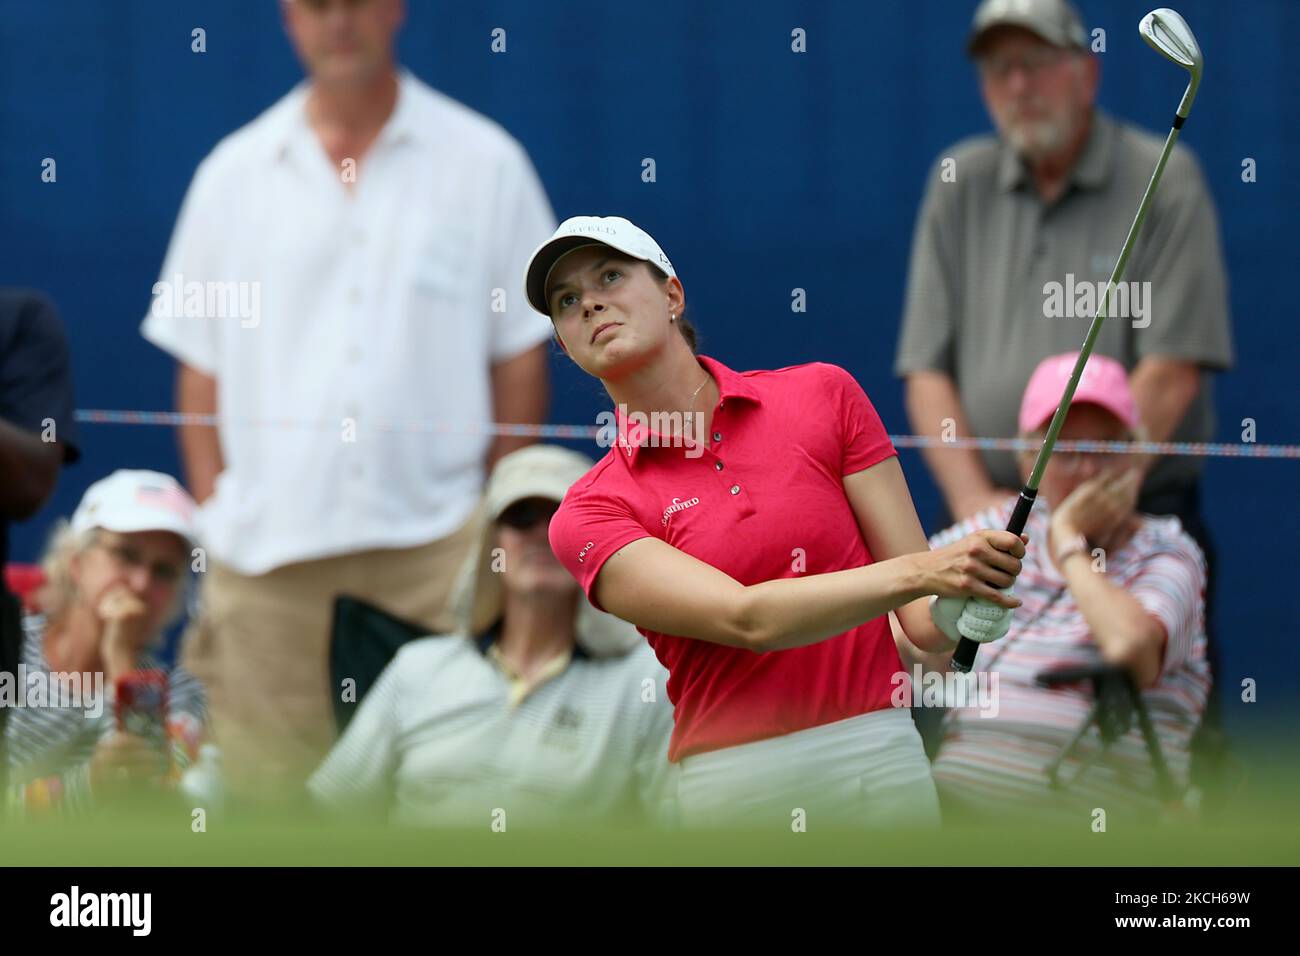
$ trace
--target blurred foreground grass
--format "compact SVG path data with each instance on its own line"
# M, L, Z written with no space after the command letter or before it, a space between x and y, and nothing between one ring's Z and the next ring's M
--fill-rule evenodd
M1068 829L1007 824L968 826L950 818L939 831L868 831L819 828L813 819L803 834L781 827L760 831L654 831L628 826L576 825L554 830L529 830L515 826L495 833L487 823L474 830L419 830L316 818L306 809L207 819L205 832L192 832L190 811L172 804L129 816L102 817L92 822L8 822L0 826L0 866L162 866L729 865L943 866L947 865L1052 866L1300 866L1300 765L1287 759L1290 748L1277 747L1215 811L1194 822L1183 819L1144 824L1112 816L1104 833L1092 833L1087 819Z
M1072 831L1003 826L954 827L924 832L875 832L811 829L807 832L653 832L640 829L574 826L562 830L494 833L486 825L476 830L413 830L271 819L237 822L209 821L207 832L192 833L188 817L178 813L174 819L100 821L98 825L55 823L10 825L0 832L0 862L7 866L295 866L586 865L891 865L1274 866L1300 864L1300 825L1278 819L1209 824L1168 824L1137 829L1110 827L1106 833L1092 833L1085 825Z

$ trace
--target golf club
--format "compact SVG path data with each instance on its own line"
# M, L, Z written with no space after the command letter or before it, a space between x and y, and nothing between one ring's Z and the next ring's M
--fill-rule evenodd
M1029 478L1022 489L1006 530L1018 535L1022 533L1037 494L1040 481L1105 318L1112 291L1121 278L1171 152L1198 91L1203 69L1203 57L1194 35L1183 18L1171 8L1158 8L1140 20L1139 32L1145 42L1163 56L1190 72L1190 80L1149 183L1145 191L1060 402L1052 419ZM1005 609L982 598L939 598L940 601L964 602L956 627L962 637L952 657L952 670L968 674L974 663L980 641L972 638L986 637L997 627Z

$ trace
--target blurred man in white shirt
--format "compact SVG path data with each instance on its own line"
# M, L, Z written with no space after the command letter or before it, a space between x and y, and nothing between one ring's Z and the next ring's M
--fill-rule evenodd
M490 436L489 422L538 423L547 414L547 324L515 291L529 252L555 225L550 205L524 149L497 124L433 90L394 63L393 43L405 13L403 0L281 0L285 27L309 78L252 122L224 139L200 165L181 210L142 334L178 359L177 405L182 412L218 414L219 425L181 428L182 456L209 552L202 617L184 645L185 664L210 687L213 732L226 752L233 792L251 797L290 791L322 757L333 739L327 655L332 598L341 592L359 596L435 631L445 628L447 591L465 554L486 469L528 439ZM412 421L449 424L453 431L406 429Z

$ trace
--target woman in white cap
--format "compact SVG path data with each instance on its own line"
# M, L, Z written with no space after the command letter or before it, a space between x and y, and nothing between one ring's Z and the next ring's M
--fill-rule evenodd
M37 597L39 613L25 615L20 667L24 678L14 690L29 699L13 713L6 729L9 770L9 808L30 814L52 811L80 812L106 800L152 793L171 783L195 757L205 721L205 698L200 684L181 668L164 669L150 652L182 610L195 539L193 501L173 477L152 471L120 470L90 486L71 519L57 528L41 564L46 579ZM166 705L158 741L117 728L122 679L141 678L164 691ZM36 687L42 688L42 700L33 699Z
M319 804L350 816L373 814L400 824L490 826L515 832L541 826L630 816L657 821L668 816L671 793L667 747L673 719L664 688L667 673L630 625L590 606L546 540L548 523L570 485L594 464L588 457L564 448L536 444L504 456L495 467L485 492L484 521L451 595L456 633L416 640L404 646L362 701L342 737L307 785Z
M850 375L835 365L813 363L771 371L737 372L694 350L694 334L684 317L685 293L669 259L650 236L623 218L580 217L568 220L532 255L525 278L529 303L552 319L560 345L579 367L600 380L616 405L617 437L609 453L569 493L550 527L551 545L595 605L637 625L668 669L676 722L669 755L680 764L678 801L687 825L772 824L834 819L860 824L933 823L939 814L929 767L909 711L890 707L901 665L886 616L895 610L908 640L927 651L951 651L957 635L949 620L936 627L927 611L930 596L982 597L1009 611L989 639L1005 633L1005 618L1019 602L1008 593L1025 550L1021 539L1007 532L985 531L931 552L891 443L867 396Z

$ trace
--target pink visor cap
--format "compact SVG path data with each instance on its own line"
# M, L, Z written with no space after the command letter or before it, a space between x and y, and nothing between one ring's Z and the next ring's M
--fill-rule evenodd
M1126 370L1117 360L1094 353L1085 365L1070 405L1093 404L1106 409L1133 431L1138 430L1139 418L1136 403L1129 385ZM1032 432L1050 420L1059 404L1080 353L1075 352L1053 356L1043 360L1032 374L1023 396L1019 414L1019 428L1022 433Z

